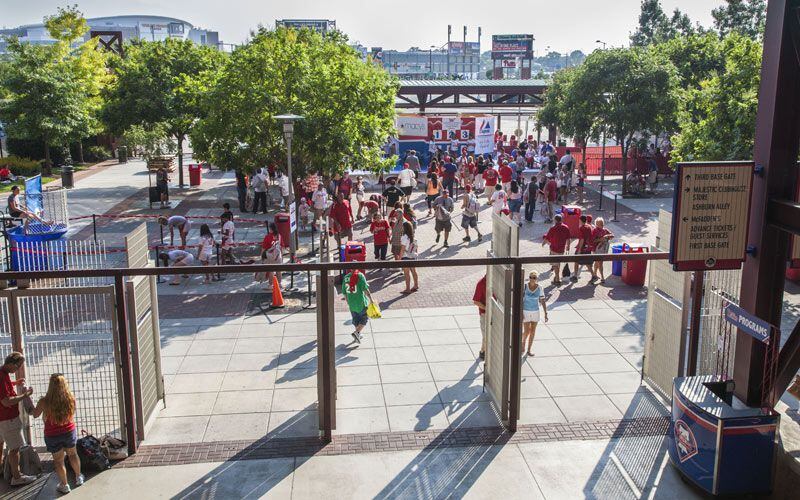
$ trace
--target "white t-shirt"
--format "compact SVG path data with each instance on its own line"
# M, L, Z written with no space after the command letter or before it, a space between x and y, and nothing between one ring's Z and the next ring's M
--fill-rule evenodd
M414 172L410 169L403 168L398 175L399 183L400 187L412 187L416 184Z
M327 205L327 192L324 188L320 190L315 190L312 195L312 203L315 209L320 210L324 210Z
M177 249L176 250L172 250L168 252L168 256L170 261L174 262L192 257L190 253L186 251Z
M281 196L289 196L289 186L288 177L284 175L283 175L278 178L277 182L280 188L281 192Z
M223 237L221 247L224 248L229 248L233 246L235 235L235 224L231 221L226 221L222 227L222 231Z
M493 209L493 213L500 214L501 210L505 207L506 201L506 193L502 190L496 190L492 195L490 200L492 204Z
M251 184L253 187L255 192L266 192L266 177L261 173L257 173L253 178Z

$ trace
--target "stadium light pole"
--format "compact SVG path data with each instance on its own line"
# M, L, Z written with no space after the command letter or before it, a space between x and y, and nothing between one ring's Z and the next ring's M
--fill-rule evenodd
M283 124L283 132L287 147L287 172L289 184L289 205L287 209L291 210L294 205L294 214L295 226L299 218L299 208L295 202L294 189L294 185L292 177L292 142L295 122L304 119L303 116L291 114L274 115L273 118ZM293 256L299 245L299 240L298 233L295 228L294 237L290 237L290 250Z
M601 44L602 44L603 48L603 50L606 50L607 43L603 41L598 39L597 41L596 39L596 43Z

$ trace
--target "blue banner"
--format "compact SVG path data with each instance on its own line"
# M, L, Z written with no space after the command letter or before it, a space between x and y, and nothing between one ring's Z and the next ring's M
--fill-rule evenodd
M771 324L751 314L734 304L728 303L724 309L724 314L726 321L745 333L766 344L769 344L772 328Z
M41 175L35 176L25 180L25 205L27 210L37 215L41 215L43 211L43 205L42 184Z

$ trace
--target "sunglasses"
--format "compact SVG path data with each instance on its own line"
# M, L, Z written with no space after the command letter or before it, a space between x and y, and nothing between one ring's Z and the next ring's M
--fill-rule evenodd
M529 275L529 279L533 280L537 280L539 278L536 276L531 275L530 277Z

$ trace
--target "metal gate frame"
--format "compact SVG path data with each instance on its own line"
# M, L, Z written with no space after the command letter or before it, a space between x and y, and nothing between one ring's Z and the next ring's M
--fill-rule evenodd
M9 316L2 320L9 326L12 350L25 354L25 335L21 299L29 297L64 297L72 295L106 295L108 311L114 310L116 306L113 286L85 286L83 287L62 288L6 289L0 290L0 298L5 299L7 306L4 311ZM117 403L120 432L123 436L127 435L123 386L122 381L122 362L120 353L119 334L119 327L116 316L112 314L111 323L111 336L113 343L114 364L115 380L117 392ZM32 435L29 415L25 415L25 433L27 442L32 443ZM18 374L18 378L26 378L26 368L24 364Z

